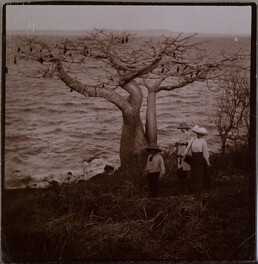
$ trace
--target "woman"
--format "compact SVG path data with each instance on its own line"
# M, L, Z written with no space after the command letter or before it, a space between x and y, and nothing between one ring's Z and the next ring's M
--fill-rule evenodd
M191 170L190 187L193 192L198 191L200 191L205 188L208 188L209 182L208 167L210 167L211 166L209 160L209 152L208 150L207 143L204 137L207 135L207 131L204 127L200 127L196 125L192 130L196 135L196 137L189 141L188 145L184 153L184 158L187 154L188 153L192 153Z
M181 184L183 188L183 192L186 193L187 189L186 191L187 186L186 181L187 177L190 173L190 167L187 163L183 161L183 156L186 148L191 137L190 132L188 131L190 128L186 122L181 122L178 128L176 129L180 129L181 131L179 138L178 138L176 143L177 163L177 176L179 177L180 183Z

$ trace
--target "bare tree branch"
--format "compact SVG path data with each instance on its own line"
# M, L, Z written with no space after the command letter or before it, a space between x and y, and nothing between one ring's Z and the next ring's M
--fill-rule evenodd
M86 97L102 97L106 99L117 106L123 113L128 113L132 111L132 108L130 104L123 97L112 90L100 87L92 86L84 84L73 78L68 75L63 68L62 64L60 60L54 60L54 62L53 62L59 78L69 87L73 90L74 90L83 95Z

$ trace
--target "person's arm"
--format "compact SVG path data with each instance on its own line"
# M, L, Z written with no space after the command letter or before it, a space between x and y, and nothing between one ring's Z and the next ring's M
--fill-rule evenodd
M188 144L184 151L183 156L186 156L190 148L191 147L194 140L194 138L191 138L188 142Z
M160 177L162 177L165 173L165 168L164 161L162 156L160 156Z
M150 156L151 158L152 154L150 154L147 159L147 161L145 169L145 173L148 173L150 168Z
M209 161L209 151L208 150L207 143L204 139L203 141L202 149L203 151L203 156L206 161L207 165L210 166L211 166L211 165Z

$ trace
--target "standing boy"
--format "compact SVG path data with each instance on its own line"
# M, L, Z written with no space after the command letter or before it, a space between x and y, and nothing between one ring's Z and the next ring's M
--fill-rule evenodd
M157 196L159 187L159 178L161 178L165 173L165 169L163 157L159 154L162 150L155 144L153 144L146 148L146 150L150 153L147 160L146 168L148 183L151 197L153 197Z

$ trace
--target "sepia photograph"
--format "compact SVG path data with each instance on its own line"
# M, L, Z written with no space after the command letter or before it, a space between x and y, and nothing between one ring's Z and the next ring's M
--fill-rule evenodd
M2 149L1 262L6 263L78 262L145 261L185 262L202 261L254 261L256 256L255 202L256 198L256 29L256 3L195 4L147 3L50 2L7 3L2 6L2 84L1 103Z

